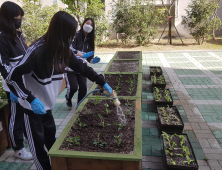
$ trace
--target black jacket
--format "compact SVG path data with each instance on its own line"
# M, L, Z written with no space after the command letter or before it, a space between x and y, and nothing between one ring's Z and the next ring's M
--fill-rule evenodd
M21 37L21 33L19 32L18 31L16 41L14 41L8 37L3 33L0 33L0 72L4 79L6 78L11 68L15 66L22 58L25 53L26 49L27 51L27 46Z
M8 76L9 72L11 69L13 67L22 59L24 55L26 50L27 50L27 46L21 36L21 32L17 32L17 38L14 40L10 38L5 34L4 33L0 33L0 70L1 74L3 77L2 84L3 82L3 87L5 91L9 91L9 89L4 80Z
M16 66L12 68L6 79L9 87L12 92L19 97L23 99L19 101L21 105L27 109L31 110L30 104L34 99L35 97L42 101L43 105L45 106L45 110L52 110L59 94L62 83L63 73L57 71L53 68L47 67L43 67L42 58L47 56L43 54L45 46L44 40L39 40L33 45L29 47L26 53L23 58ZM69 67L76 72L78 72L92 81L95 82L101 86L105 85L104 75L98 74L81 59L79 59L72 53L72 55L69 61ZM24 79L25 85L23 84L22 75L24 75Z

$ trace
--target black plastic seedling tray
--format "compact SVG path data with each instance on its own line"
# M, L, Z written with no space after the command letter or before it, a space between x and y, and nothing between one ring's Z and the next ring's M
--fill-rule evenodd
M158 108L163 107L167 108L167 106L157 106L156 110L157 112L157 125L160 133L158 134L162 134L162 131L169 133L171 132L174 133L182 133L184 128L184 124L179 112L177 108L175 107L177 106L170 106L168 107L173 108L176 110L174 110L177 116L181 121L182 125L172 125L162 124L161 121L161 117L159 113L158 112Z

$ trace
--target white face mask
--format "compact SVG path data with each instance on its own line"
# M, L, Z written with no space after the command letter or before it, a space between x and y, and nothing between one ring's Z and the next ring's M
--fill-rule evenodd
M83 30L87 33L90 33L93 29L94 28L90 25L86 24L83 26Z

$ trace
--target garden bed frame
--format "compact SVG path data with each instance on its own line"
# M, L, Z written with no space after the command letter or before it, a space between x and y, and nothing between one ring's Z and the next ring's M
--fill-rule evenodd
M135 108L135 118L134 141L134 147L133 154L106 153L96 152L91 152L71 151L59 150L59 149L70 130L77 118L80 113L74 114L64 129L48 153L51 159L52 170L59 170L63 169L72 170L141 170L142 150L142 135L141 128L142 130L141 119L141 99L139 98L125 97L121 99L123 99L136 101ZM87 98L81 103L76 112L81 111L87 102L88 102L89 98Z

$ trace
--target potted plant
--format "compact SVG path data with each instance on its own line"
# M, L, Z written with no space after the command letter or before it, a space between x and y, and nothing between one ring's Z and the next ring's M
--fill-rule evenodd
M164 167L166 167L166 169L179 169L194 170L198 170L198 165L192 146L187 135L185 134L178 134L168 133L162 132L163 146L163 153Z
M161 67L157 67L151 66L149 67L150 69L150 75L152 75L156 74L156 77L158 75L162 75L163 73Z
M175 107L177 106L171 106L167 105L169 106L157 106L157 123L160 133L163 131L167 132L182 133L184 126L184 124L177 108Z
M151 86L152 90L155 86L156 87L164 89L166 86L166 82L164 76L162 75L157 76L155 72L154 75L151 75L151 84L152 88Z
M163 89L155 87L153 88L153 92L154 104L157 105L173 105L173 99L172 97L169 89Z

